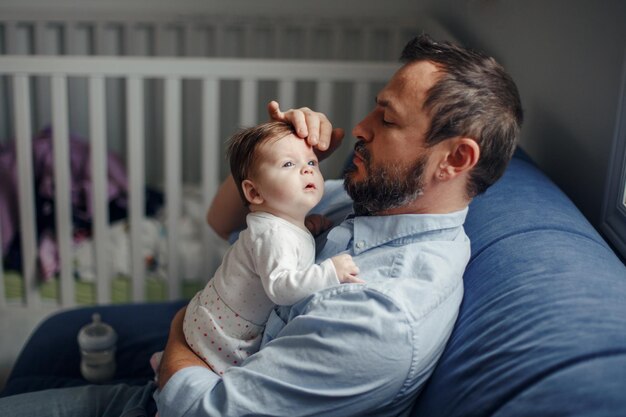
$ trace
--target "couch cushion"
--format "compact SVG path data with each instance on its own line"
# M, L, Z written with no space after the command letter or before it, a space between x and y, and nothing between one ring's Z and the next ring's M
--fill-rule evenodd
M597 415L617 409L626 410L626 268L566 196L531 163L515 157L503 178L486 193L472 202L465 229L472 242L472 256L464 277L466 291L459 318L447 347L431 379L416 402L413 416L560 415Z
M80 376L80 356L77 339L78 332L82 326L91 322L93 313L99 313L103 321L111 325L118 334L115 381L131 384L144 384L155 375L149 365L149 359L152 354L164 347L169 331L169 325L174 315L186 303L179 301L174 302L113 305L78 308L57 313L44 320L32 334L22 350L1 395L5 396L49 388L83 385L88 382Z

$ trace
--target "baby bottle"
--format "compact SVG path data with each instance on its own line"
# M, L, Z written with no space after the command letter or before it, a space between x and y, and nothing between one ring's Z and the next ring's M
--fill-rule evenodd
M77 337L81 355L81 363L80 367L81 373L86 380L95 383L105 382L111 379L114 375L116 366L115 361L115 348L117 339L117 335L114 329L109 325L102 322L99 314L95 312L92 316L92 322L82 327L79 332Z

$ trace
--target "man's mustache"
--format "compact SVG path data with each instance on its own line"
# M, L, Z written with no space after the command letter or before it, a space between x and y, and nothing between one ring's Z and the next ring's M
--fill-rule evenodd
M369 162L370 160L370 154L369 152L365 146L364 142L360 141L357 141L354 146L354 150L365 162Z

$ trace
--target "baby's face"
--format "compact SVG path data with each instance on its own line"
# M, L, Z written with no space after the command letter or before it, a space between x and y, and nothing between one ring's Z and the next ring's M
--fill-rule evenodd
M283 218L299 221L303 220L306 215L320 200L323 194L324 184L317 157L312 148L302 139L291 134L277 140L271 139L262 144L257 150L258 156L252 180L263 200L263 209Z

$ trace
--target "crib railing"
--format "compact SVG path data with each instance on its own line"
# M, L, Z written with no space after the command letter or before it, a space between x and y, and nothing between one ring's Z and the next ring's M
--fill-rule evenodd
M178 237L182 179L183 112L200 112L201 162L202 166L201 183L203 205L207 208L220 182L220 169L222 162L220 125L225 115L220 97L223 80L236 80L240 83L238 117L240 126L254 125L264 110L258 107L263 100L259 95L260 83L273 80L277 86L276 96L284 109L296 104L300 81L314 84L315 107L332 115L333 90L337 83L349 84L349 110L352 122L359 120L370 106L373 89L385 82L396 68L398 64L365 62L356 63L340 62L240 59L182 58L60 57L0 56L0 74L6 81L5 102L10 104L15 131L19 188L19 223L21 243L24 296L19 305L30 307L41 303L36 259L37 231L34 209L35 195L32 158L33 116L32 83L35 78L49 78L53 134L56 232L60 261L58 306L65 307L74 305L74 278L71 265L72 229L70 200L68 79L86 79L93 188L93 232L97 303L111 302L109 265L107 264L105 235L109 215L106 197L107 193L107 112L105 83L110 79L121 79L124 85L123 98L126 116L125 133L130 225L132 301L145 301L145 268L141 243L141 222L144 217L145 187L145 88L147 80L159 80L163 85L163 104L164 160L164 191L168 248L175 248ZM169 250L167 264L168 298L180 299L180 276L177 250ZM200 88L200 105L194 109L183 109L183 83L193 79ZM9 307L4 290L4 268L0 264L0 307ZM210 239L206 230L203 237L205 252L209 251Z
M134 56L240 58L321 60L395 61L406 41L426 28L417 24L415 16L362 18L334 16L325 18L276 15L259 5L260 12L247 15L208 15L179 12L152 14L146 11L131 13L95 12L78 8L70 12L39 11L19 12L10 7L0 9L0 55ZM70 122L71 130L85 135L87 118L78 104L72 111ZM39 127L47 123L52 112L44 99L34 110L33 117ZM0 100L0 144L12 128L10 120ZM49 88L45 81L37 81L33 86L33 94L45 96ZM430 28L440 26L420 15L419 20ZM76 86L70 83L70 102L77 97ZM120 127L113 125L110 130L115 131Z

